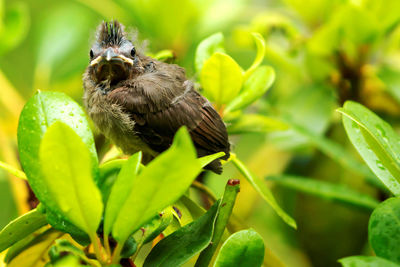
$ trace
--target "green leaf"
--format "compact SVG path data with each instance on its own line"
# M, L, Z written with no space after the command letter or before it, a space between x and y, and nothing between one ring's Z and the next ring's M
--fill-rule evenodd
M205 156L204 156L198 159L202 168L204 167L214 160L220 158L224 156L226 154L223 152L220 152Z
M120 207L118 215L115 220L112 230L112 234L117 241L122 242L135 231L159 212L179 199L189 187L192 182L201 171L201 167L196 155L195 149L185 126L177 132L173 143L169 149L161 154L144 168L139 175L132 178L131 190L125 202Z
M378 71L377 76L378 74L379 79L381 79L384 84L386 89L397 102L400 102L400 73L398 69L393 67L389 65L385 65L376 70Z
M371 210L377 207L379 203L377 200L368 195L355 191L348 187L342 184L335 184L327 182L304 177L285 175L280 175L278 176L271 176L267 177L267 179L275 182L280 185L312 195L320 197L326 199L341 202L346 204L350 204L358 207Z
M301 16L302 20L309 25L319 25L329 18L333 11L336 11L336 7L344 2L341 0L309 0L305 5L305 2L301 0L284 0L283 2L291 8L297 13Z
M86 266L88 265L83 265L81 264L81 260L77 255L71 254L67 254L67 255L59 259L50 266L55 267L81 267Z
M377 256L393 261L400 264L400 253L398 245L400 241L400 197L390 198L381 203L373 212L370 217L368 229L368 235L370 244Z
M239 171L249 182L253 187L260 195L272 208L282 220L290 226L296 229L297 227L295 220L284 211L282 209L278 204L275 199L271 192L265 183L265 182L255 175L249 170L247 168L235 155L231 155L231 160L235 166Z
M332 13L332 17L328 22L321 25L313 36L308 44L311 51L317 54L326 56L335 52L339 46L341 50L350 55L361 45L369 44L373 43L378 35L378 22L376 18L370 14L367 10L350 3L339 6L341 7L336 11Z
M149 55L157 60L165 62L171 59L174 59L175 57L174 52L171 50L162 50L154 54Z
M34 266L41 266L38 264L43 264L43 259L47 253L47 252L57 238L61 237L64 234L52 229L48 229L48 230L36 237L17 255L10 260L7 265L9 267Z
M373 256L350 256L352 257L348 257L340 259L339 261L343 267L400 267L400 265L382 258Z
M230 125L228 125L227 129L229 134L255 133L267 133L273 131L281 131L286 130L290 127L286 123L278 119L257 114L245 114L241 116L236 120L232 121Z
M250 229L237 232L232 235L224 242L218 255L215 262L214 267L229 267L234 266L259 267L263 264L264 253L265 249L263 239L258 233L251 229Z
M371 43L374 41L377 36L378 32L378 21L365 9L356 6L352 4L348 4L342 6L335 15L333 22L334 24L338 25L339 31L343 39L349 40L357 45L361 45Z
M224 37L222 33L218 32L202 40L196 49L195 58L195 67L197 72L200 73L205 62L216 52L220 52L224 53L225 52L224 47Z
M134 254L138 249L138 245L136 241L133 237L134 236L130 236L125 243L121 252L121 257L124 258L128 258Z
M175 215L173 211L173 219L171 223L163 232L164 236L167 236L173 233L179 229L183 226L181 223L180 219L177 218L176 213Z
M207 248L202 251L199 257L196 262L196 266L200 267L202 266L207 267L219 245L220 241L225 230L227 224L232 212L236 199L237 195L240 190L240 181L231 179L232 180L228 180L221 203L219 207L218 214L217 218L215 222L214 231L210 244Z
M22 2L15 2L11 4L7 10L6 10L4 18L4 23L3 27L0 27L0 38L3 42L0 42L0 55L16 47L25 37L29 30L30 22L30 18L28 6ZM0 15L0 19L2 19L1 14Z
M36 35L35 41L36 43L35 48L38 50L34 52L37 57L36 61L38 65L39 71L44 71L55 66L53 65L61 66L67 63L68 56L75 55L71 52L80 53L75 49L79 49L81 45L85 42L87 38L88 30L93 27L90 24L91 15L78 6L66 2L53 7L51 12L43 13L37 26L41 29ZM75 19L71 20L71 16L75 16Z
M400 179L400 168L399 164L400 150L400 138L390 125L362 105L355 102L347 101L339 111L343 114L343 122L348 136L355 147L361 156L370 168L394 195L400 195L400 184L398 179Z
M242 89L238 96L229 103L224 111L225 113L242 109L246 107L264 95L274 82L275 78L275 72L272 67L266 66L261 66L253 70L249 77L245 81Z
M288 96L286 95L280 95L275 101L279 102L273 105L279 109L280 118L286 119L287 117L308 130L318 135L322 135L324 133L331 123L332 117L332 113L337 106L337 100L333 94L334 88L327 86L327 84L314 83L309 85L301 84ZM294 129L289 129L288 131L280 133L274 133L269 137L276 145L285 147L286 148L295 148L304 147L305 144L308 144L308 138L298 134Z
M143 239L142 243L145 244L152 241L155 238L167 228L171 223L173 219L173 215L171 210L172 208L170 207L168 208L163 210L160 214L156 215L156 218L151 221L147 224L143 226Z
M4 256L4 261L5 263L9 263L11 260L17 256L34 242L34 241L37 236L33 235L35 234L30 234L19 241L17 242L7 250L7 253L5 257Z
M191 199L188 197L184 195L183 195L180 200L181 202L186 208L190 213L193 219L196 219L203 215L206 211L206 210Z
M46 194L46 187L41 169L39 163L39 146L44 134L49 126L58 120L70 126L79 135L90 151L91 157L93 177L97 180L98 164L97 154L94 143L94 139L84 112L78 104L65 94L57 92L42 92L38 91L26 104L21 113L18 128L18 148L22 166L28 178L29 183L38 199L46 206L48 223L59 230L70 233L75 237L79 236L81 240L85 239L84 233L73 225L64 217L60 217L59 212L55 206L51 204L53 201L50 195Z
M371 0L362 1L364 6L370 13L375 14L375 18L378 18L376 22L380 26L380 30L386 34L393 30L399 23L400 19L399 13L397 11L400 7L400 2L396 0L377 1Z
M217 201L203 216L181 228L163 239L151 250L144 263L143 267L152 266L179 266L183 264L210 244L213 233L214 225L218 212L220 201Z
M113 174L117 174L118 175L122 167L127 161L127 159L114 159L101 164L99 167L99 179L98 181L99 187L102 187L106 181L108 176ZM111 186L113 184L112 182Z
M185 195L184 195L170 207L173 209L171 211L175 220L178 222L179 222L180 226L184 226L194 221L194 218L193 218L191 213L181 200Z
M99 178L97 184L101 192L104 205L107 206L108 199L114 184L122 167L127 161L127 159L114 159L104 163L99 166ZM143 167L143 165L140 166Z
M337 143L327 138L317 134L309 130L290 119L286 118L286 122L298 133L308 138L309 141L314 145L322 152L329 157L345 168L361 175L365 176L367 181L382 189L387 189L378 178L370 171L368 167L354 158L344 147Z
M266 46L265 41L261 34L256 32L253 32L251 33L256 45L257 51L256 57L254 61L250 67L249 68L244 74L244 79L245 81L249 78L262 62L264 58L265 54L265 48Z
M54 229L70 234L71 237L82 246L86 246L90 244L90 239L87 233L83 231L68 220L66 219L64 215L59 213L53 212L51 210L47 209L45 213L46 213L46 219L47 221Z
M297 23L288 16L282 12L277 11L279 10L273 11L272 10L267 12L262 12L258 14L252 19L251 24L251 28L254 32L258 32L269 37L272 32L277 31L282 32L282 36L289 41L296 41L300 36L300 30Z
M24 238L47 224L46 218L44 214L40 212L36 209L34 209L12 221L0 231L0 252L6 249L14 244L18 241Z
M0 200L1 206L0 225L0 229L4 228L9 223L18 216L17 199L15 199L15 193L13 189L12 191L12 183L13 181L7 177L6 173L1 170L0 171Z
M239 65L231 57L224 53L216 52L205 62L200 74L200 80L206 96L210 101L214 102L218 105L226 104L236 97L242 87L243 79L242 71Z
M80 106L65 94L57 92L37 92L25 105L21 113L18 128L18 149L22 166L28 178L29 183L38 199L46 206L51 206L52 198L47 194L46 187L39 163L39 146L44 134L49 126L57 121L61 121L69 126L78 134L89 150L91 159L93 177L97 180L98 162L96 151L94 143L94 139L84 112Z
M125 203L132 189L133 184L136 176L139 170L140 164L142 158L142 154L143 153L139 152L130 157L122 167L113 186L112 187L111 192L106 205L104 221L104 234L108 236L123 204Z
M48 254L52 263L58 263L60 259L64 258L65 256L69 254L74 256L81 261L82 261L89 264L92 262L85 254L82 250L78 248L71 244L68 240L62 239L57 239L59 240L55 240L55 244L51 247ZM67 265L65 266L69 266L71 265ZM76 266L80 266L82 265L78 265Z
M309 51L313 54L317 55L320 57L327 56L332 53L338 46L340 39L338 31L338 27L332 23L323 24L322 26L315 30L314 35L312 35L307 43L307 47Z
M73 223L92 237L96 234L97 228L99 226L103 210L103 205L100 192L96 186L92 176L91 157L89 150L78 135L67 125L61 122L54 122L48 129L44 136L40 147L39 156L44 176L44 187L46 194L50 196L52 200L48 205L52 207L67 218Z

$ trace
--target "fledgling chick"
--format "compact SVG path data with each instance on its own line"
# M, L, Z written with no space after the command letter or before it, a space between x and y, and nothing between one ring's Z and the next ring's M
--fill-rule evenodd
M98 27L97 38L90 51L90 63L83 76L84 94L84 102L88 113L96 125L105 136L109 138L127 154L132 154L140 150L149 158L155 157L159 153L169 148L176 132L183 124L187 127L197 151L199 157L222 151L226 153L222 159L228 159L230 147L226 128L220 116L214 109L208 100L196 91L192 82L186 78L184 69L174 64L169 64L158 61L137 51L132 41L128 39L123 26L117 21L111 22L104 22ZM222 173L221 161L216 159L204 168L217 173Z

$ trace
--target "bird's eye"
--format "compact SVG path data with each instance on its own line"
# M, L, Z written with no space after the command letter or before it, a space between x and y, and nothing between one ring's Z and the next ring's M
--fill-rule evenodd
M136 50L134 46L131 50L131 52L130 52L132 57L134 57L136 54Z
M92 48L90 51L90 58L93 59L94 55Z

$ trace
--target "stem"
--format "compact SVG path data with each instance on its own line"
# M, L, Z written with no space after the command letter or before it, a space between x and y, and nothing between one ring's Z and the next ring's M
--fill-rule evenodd
M234 165L243 176L247 178L250 177L252 177L252 175L248 169L246 167L243 162L238 159L236 155L237 154L232 154L228 161L232 161L232 162ZM255 182L249 179L249 182L254 186Z
M97 235L90 235L91 242L92 242L96 257L101 263L105 263L104 257L103 256L101 252L101 247L99 237L98 239Z
M125 241L120 243L117 243L117 245L114 251L111 262L113 264L118 264L120 260L120 255L123 248L123 244L125 243Z
M203 184L197 181L193 181L192 186L193 187L200 191L209 197L212 202L215 202L217 199L213 192L206 186Z
M230 153L230 157L227 159L222 161L222 165L224 165L233 160L237 157L235 153L231 152Z
M130 259L134 262L136 258L139 253L139 252L143 245L143 244L142 240L138 245L136 251L130 258ZM143 241L143 238L142 239Z
M11 174L15 176L24 180L27 180L26 174L20 170L4 162L0 161L0 168L4 169L5 170Z
M109 238L108 234L106 234L104 233L103 237L105 249L107 254L111 259L111 251L109 242Z
M207 267L212 259L213 255L215 252L218 246L232 212L236 197L240 189L240 181L238 180L230 179L226 185L224 194L220 205L219 210L218 216L215 223L213 236L209 246L204 250L201 253L195 264L196 267Z
M88 258L85 254L84 257L82 254L81 259L83 261L84 261L92 266L99 267L103 266L100 264L102 263L100 263L96 260Z
M144 239L144 231L137 246L135 253L130 257L129 257L132 261L133 262L134 262L136 258L139 253L139 252L143 245Z
M284 211L278 204L271 191L270 190L259 177L255 175L247 168L243 162L238 159L235 155L231 155L230 159L239 172L244 176L251 185L260 195L273 209L287 224L297 230L297 226L295 220Z

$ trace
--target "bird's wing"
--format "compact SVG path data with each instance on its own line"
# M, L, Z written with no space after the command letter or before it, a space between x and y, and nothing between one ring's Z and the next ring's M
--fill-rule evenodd
M230 146L228 140L226 128L221 118L211 105L207 99L206 99L193 89L193 84L189 82L181 83L181 90L168 88L168 93L161 87L159 82L155 82L150 86L154 86L149 93L144 87L139 89L140 85L136 84L132 84L131 88L127 87L121 87L111 92L108 96L116 103L122 106L123 109L130 114L135 122L135 130L138 136L154 150L160 152L168 148L171 144L175 133L181 126L185 125L188 129L197 150L199 156L202 156L222 151L226 153L224 158L228 158ZM147 78L141 86L149 86ZM174 95L170 95L174 90L179 93ZM150 95L153 93L158 95Z
M172 142L173 137L175 133L181 126L185 125L188 129L194 143L198 151L199 156L202 156L222 151L229 153L229 147L228 138L225 126L218 114L207 100L193 90L187 93L175 103L172 104L167 108L155 113L137 114L133 113L133 117L137 123L137 128L142 139L153 149L157 151L162 151L169 147Z

